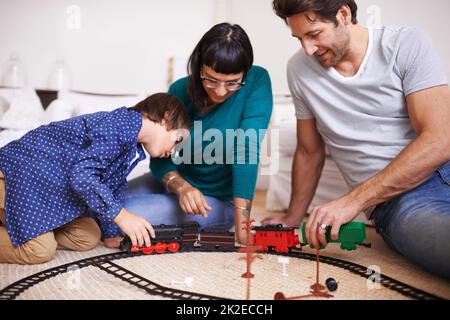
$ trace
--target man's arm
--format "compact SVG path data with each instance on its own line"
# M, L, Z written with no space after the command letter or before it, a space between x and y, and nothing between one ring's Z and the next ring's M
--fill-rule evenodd
M331 235L333 239L337 239L341 225L353 220L356 216L366 209L394 198L420 185L437 169L443 164L450 160L450 92L448 86L438 86L410 94L407 98L408 109L412 125L417 134L417 138L409 145L383 170L343 197L323 206L318 207L314 209L308 222L306 233L310 243L317 245L316 234L317 224L324 224L332 226ZM326 246L325 230L319 228L319 241Z
M410 145L405 148L391 164L377 175L364 183L352 193L355 199L360 198L360 205L363 210L391 199L420 185L437 169L443 164L450 160L450 92L448 86L440 86L411 94L407 98L407 104L412 125L418 136Z
M281 219L271 218L267 218L262 221L264 225L271 224L276 224L280 223L286 226L293 226L298 227L302 221L314 196L323 169L325 158L325 144L316 127L316 120L297 120L297 146L294 158L292 173L292 187L290 204L287 215Z

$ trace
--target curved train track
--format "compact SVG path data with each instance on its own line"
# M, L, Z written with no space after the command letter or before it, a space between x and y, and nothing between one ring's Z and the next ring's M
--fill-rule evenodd
M37 284L69 271L71 267L86 268L84 267L94 266L115 277L131 285L146 291L147 294L175 299L188 300L227 300L226 298L190 292L162 286L138 275L114 263L113 261L142 255L141 253L117 252L119 253L106 254L77 261L49 269L24 278L0 290L0 300L13 300L20 296L23 292ZM378 280L381 285L389 289L397 292L409 298L420 300L443 300L442 298L413 287L382 274L380 274ZM320 262L347 270L359 276L369 279L371 274L366 267L354 263L325 256L320 256ZM291 257L313 261L316 261L316 255L294 250L288 254L271 252L267 254ZM187 252L212 252L207 250L184 251Z

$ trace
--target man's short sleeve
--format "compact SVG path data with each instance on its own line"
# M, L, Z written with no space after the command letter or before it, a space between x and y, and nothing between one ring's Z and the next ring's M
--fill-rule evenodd
M431 40L422 30L415 28L406 28L400 38L399 48L397 58L397 65L403 81L403 89L406 96L415 92L437 86L448 84L442 61L438 54L434 48Z
M301 83L298 78L297 71L299 67L296 62L297 56L294 56L289 62L287 68L288 85L292 96L296 112L297 119L302 120L307 120L314 119L315 117L305 101L301 92Z

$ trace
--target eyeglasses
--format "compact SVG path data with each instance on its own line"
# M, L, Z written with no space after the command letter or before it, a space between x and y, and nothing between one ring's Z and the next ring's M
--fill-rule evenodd
M245 84L245 82L224 81L222 81L205 76L201 73L200 77L203 82L204 82L206 87L215 89L216 88L220 87L222 83L223 83L226 90L229 91L236 91L242 88Z

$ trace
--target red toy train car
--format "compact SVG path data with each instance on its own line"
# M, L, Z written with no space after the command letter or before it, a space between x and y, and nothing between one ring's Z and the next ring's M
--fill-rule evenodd
M275 251L281 253L289 252L300 244L299 240L298 235L295 234L295 228L286 228L281 225L271 225L263 227L254 227L253 230L255 230L254 241L254 245L261 248L261 250L266 251L274 250Z

